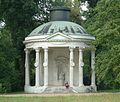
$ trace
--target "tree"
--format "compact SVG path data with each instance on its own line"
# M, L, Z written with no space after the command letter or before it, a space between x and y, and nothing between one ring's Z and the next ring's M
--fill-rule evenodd
M25 37L36 27L40 24L44 23L44 22L48 21L48 13L46 9L47 7L47 10L50 6L48 2L45 2L45 0L1 0L0 3L0 21L4 21L5 23L5 28L10 32L11 36L11 38L13 48L15 48L15 54L13 64L14 62L14 68L16 68L19 72L20 75L18 80L20 80L21 84L20 82L21 86L18 88L23 88L24 84L24 51L24 47L23 42ZM12 51L12 47L9 47L10 50L8 50L8 53L11 49ZM5 56L9 58L9 54L8 54ZM5 61L7 60L6 58ZM3 32L2 34L4 34Z
M119 11L120 7L120 3L119 0L102 0L98 2L97 6L93 10L90 15L91 15L90 18L86 21L85 26L86 26L88 31L96 37L96 41L94 43L97 49L96 54L96 66L97 82L99 86L99 88L119 88L118 86L120 86L120 49L120 15ZM104 84L104 87L103 86Z
M10 32L4 28L5 29L0 29L0 86L1 84L0 92L6 92L15 91L16 88L20 87L20 83L18 70L15 67L15 63L14 61L16 57L16 52L14 51L16 51L14 47L13 46L13 45Z
M97 2L101 0L82 0L80 1L82 2L86 2L87 1L90 7L92 8L96 7Z

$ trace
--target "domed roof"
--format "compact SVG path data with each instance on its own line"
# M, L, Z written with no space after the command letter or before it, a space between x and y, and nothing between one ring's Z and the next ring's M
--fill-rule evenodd
M72 22L66 21L53 21L46 23L42 25L41 25L32 31L29 36L36 36L47 35L54 34L58 32L62 33L66 35L89 35L84 29L84 28L77 24Z

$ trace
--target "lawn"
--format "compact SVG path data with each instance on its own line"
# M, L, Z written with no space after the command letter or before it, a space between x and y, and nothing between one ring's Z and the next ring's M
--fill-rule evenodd
M92 94L88 95L90 94L85 95L87 94L83 95L73 95L57 96L37 96L39 95L35 96L36 95L30 96L0 96L0 102L120 102L120 94L116 93L111 94L111 93L109 94L98 94L94 95L96 94L90 95Z

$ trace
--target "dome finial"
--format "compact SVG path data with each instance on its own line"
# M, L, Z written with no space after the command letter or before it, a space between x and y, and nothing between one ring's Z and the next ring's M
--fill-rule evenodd
M50 15L51 21L69 21L70 17L70 9L66 7L54 7L56 8L52 8L50 11Z

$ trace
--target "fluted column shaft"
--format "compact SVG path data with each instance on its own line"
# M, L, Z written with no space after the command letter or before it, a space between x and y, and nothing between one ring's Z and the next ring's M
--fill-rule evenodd
M83 52L81 48L79 48L79 87L82 86L83 86L83 65L84 67L83 58Z
M48 48L46 48L48 47L44 48L44 65L43 63L44 69L44 86L48 86Z
M39 61L40 65L40 84L42 87L43 83L43 76L42 69L43 71L42 67L43 69L42 58L42 52L40 51L39 57L40 59L40 63Z
M30 70L29 67L29 55L30 51L27 49L25 49L25 86L30 86L30 77L29 73L30 75L29 70Z
M91 53L91 68L92 72L91 79L91 85L94 86L95 86L95 50L92 50Z
M39 48L35 48L36 54L35 67L36 68L35 73L36 71L35 76L35 86L39 87L40 85L40 62L39 64L40 60L39 55L40 49Z
M69 73L70 77L69 76L70 80L69 78L70 87L73 87L73 71L74 63L73 58L74 60L73 49L75 48L71 47L69 48L70 50L70 75Z

